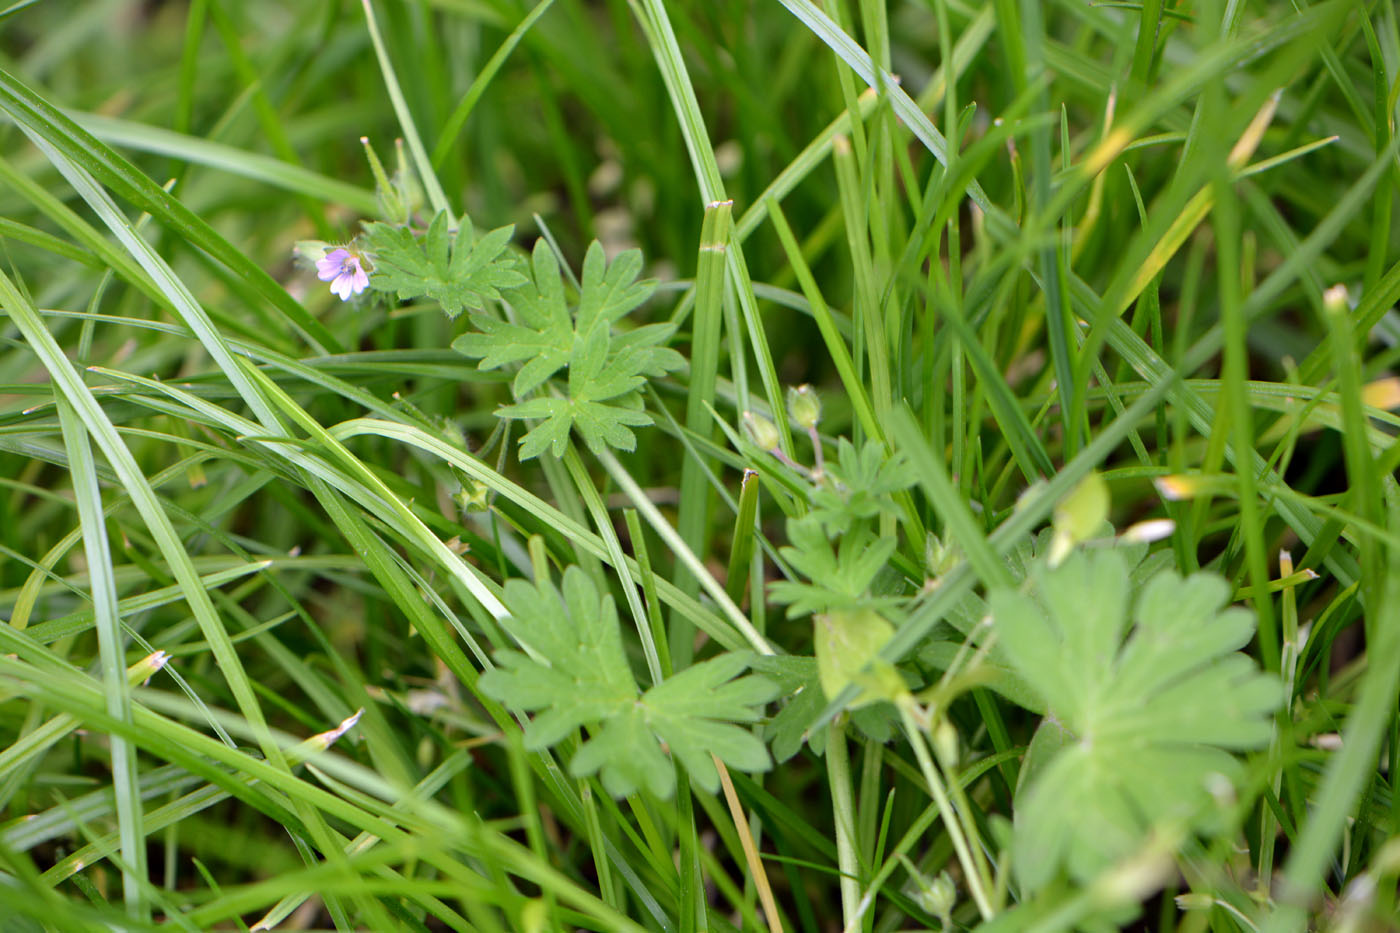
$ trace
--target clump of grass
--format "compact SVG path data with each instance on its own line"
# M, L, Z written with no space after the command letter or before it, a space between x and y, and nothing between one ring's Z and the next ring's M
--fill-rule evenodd
M379 2L145 4L115 0L72 8L30 2L0 11L4 270L0 276L0 911L10 929L751 930L1385 929L1395 915L1400 580L1395 359L1398 17L1388 4L929 3Z

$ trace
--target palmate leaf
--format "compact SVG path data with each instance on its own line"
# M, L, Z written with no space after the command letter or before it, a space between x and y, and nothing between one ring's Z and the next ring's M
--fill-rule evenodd
M945 670L958 659L966 656L969 646L979 649L978 675L988 687L1019 706L1038 714L1046 713L1043 696L1021 676L1008 660L1006 645L989 628L980 624L991 614L987 602L975 593L967 593L949 612L917 653L921 661L934 669ZM1140 589L1159 572L1173 563L1172 555L1165 551L1150 553L1148 544L1120 542L1114 548L1129 569L1128 574L1130 589ZM1055 532L1048 527L1033 539L1028 538L1018 543L1004 558L1012 580L1020 584L1035 567L1047 560L1054 542ZM1105 523L1100 530L1106 532L1111 528Z
M779 550L790 565L810 582L786 580L774 582L768 589L774 601L789 603L788 616L795 617L808 613L836 609L876 608L896 603L900 600L870 596L868 592L876 576L888 562L898 543L893 537L876 537L873 531L863 525L853 527L839 537L834 549L825 532L822 516L811 514L801 519L790 519L786 524L790 544Z
M374 266L369 285L376 290L391 292L403 300L426 298L437 301L448 316L456 318L464 308L481 309L486 299L500 299L502 290L524 285L528 279L517 269L517 261L506 252L513 234L512 226L495 229L474 241L471 224L467 220L456 233L451 232L449 214L443 210L433 220L421 241L408 228L377 222L366 225L363 241L365 250L372 255Z
M1019 880L1030 891L1050 882L1061 869L1082 883L1141 848L1153 826L1204 829L1210 817L1210 782L1237 777L1241 769L1229 751L1263 747L1271 737L1270 717L1281 699L1279 683L1238 651L1253 635L1253 616L1243 608L1224 608L1230 592L1227 582L1206 572L1183 579L1170 569L1152 576L1133 599L1128 564L1117 550L1074 553L1053 571L1042 564L1031 569L1032 594L998 589L988 597L995 628L1013 671L1041 697L1049 714L1032 743L1016 801L1013 860Z
M881 442L869 440L859 450L844 436L839 441L836 461L827 463L824 480L815 487L811 496L812 515L817 516L826 530L831 533L843 531L857 520L878 517L882 512L897 513L893 495L913 485L915 477L907 461L901 456L887 457Z
M517 362L525 362L512 383L512 391L516 398L523 397L568 364L574 343L574 329L557 262L545 239L536 241L532 257L531 279L508 293L508 299L519 323L504 321L490 314L474 314L469 318L476 331L464 333L453 342L453 348L467 356L481 358L478 367L485 371Z
M655 290L655 280L637 280L642 267L641 251L634 249L621 252L610 265L606 262L604 248L595 239L588 248L582 270L581 289L576 313L577 329L580 334L587 334L600 320L612 324L645 302Z
M498 409L497 414L508 419L544 419L522 437L519 453L521 459L530 459L548 450L556 457L563 456L571 429L577 429L591 451L599 452L609 446L626 451L635 450L635 435L629 428L653 424L652 417L640 409L578 397L548 397L533 399Z
M748 652L731 652L694 665L640 694L627 662L614 603L580 568L570 567L563 576L563 597L548 580L533 585L515 579L506 584L505 600L512 613L506 626L532 654L507 649L496 654L497 667L481 675L481 690L505 704L537 714L525 730L525 745L532 750L550 747L583 726L592 733L569 763L570 773L579 778L598 773L608 792L621 797L645 788L666 799L675 791L674 769L662 744L700 786L713 793L720 787L711 754L743 771L764 771L771 765L764 744L739 723L758 722L764 705L776 696L776 686L764 677L740 676L754 660Z
M784 706L764 725L764 739L770 743L774 758L780 762L788 760L800 750L804 743L818 756L824 753L828 731L824 728L812 729L828 703L828 698L821 686L818 660L813 657L782 655L757 657L753 663L753 669L777 683L780 697L785 698ZM851 721L861 733L874 742L882 744L890 741L893 734L894 708L889 703L850 708L849 713Z
M715 793L720 785L711 754L740 771L753 772L768 770L771 762L764 745L750 730L733 724L758 722L763 706L777 696L776 686L760 676L738 676L750 666L754 657L750 652L730 652L694 665L653 687L642 697L641 710L654 734L664 742L699 786Z
M534 657L510 649L496 654L497 668L483 674L482 687L489 694L528 711L543 710L528 726L524 737L529 748L549 747L582 725L604 719L616 706L634 701L638 692L622 644L615 606L610 595L600 597L591 580L578 568L570 568L563 577L563 598L548 579L535 584L514 578L506 583L504 601L511 611L511 633ZM569 696L569 704L555 704L559 696Z
M764 727L764 737L771 745L774 758L780 763L786 761L799 751L804 743L809 741L814 752L820 755L825 748L826 730L818 730L809 736L808 729L817 719L828 701L820 687L816 658L810 657L780 655L758 658L753 666L778 684L780 697L786 697L786 702Z
M636 280L642 264L639 251L626 251L608 265L601 245L595 241L587 251L577 301L571 309L557 260L543 238L534 247L530 281L504 294L517 320L507 321L485 313L470 316L476 331L456 338L453 349L480 360L479 369L491 369L521 362L511 387L517 402L497 409L498 417L541 421L521 438L520 457L527 460L546 451L562 456L574 428L594 452L610 447L630 451L636 448L632 428L653 423L642 409L639 390L648 377L660 376L685 364L683 357L664 345L674 331L672 324L647 325L628 332L613 333L612 324L648 299L654 290L654 282ZM567 366L567 392L525 398Z
M641 410L640 397L636 391L644 381L643 376L616 362L610 364L610 335L606 324L597 324L589 336L573 346L569 366L568 395L536 398L498 409L497 416L515 419L538 419L543 422L521 437L521 459L529 459L549 448L555 456L562 456L571 430L576 428L591 450L597 452L608 446L630 451L635 448L635 437L629 428L652 424L651 416Z

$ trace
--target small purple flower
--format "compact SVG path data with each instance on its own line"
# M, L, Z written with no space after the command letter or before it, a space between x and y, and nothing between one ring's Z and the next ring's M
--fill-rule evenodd
M348 301L352 294L360 294L368 285L368 276L362 267L360 258L343 248L337 248L330 251L316 263L319 280L331 282L331 291L344 301Z

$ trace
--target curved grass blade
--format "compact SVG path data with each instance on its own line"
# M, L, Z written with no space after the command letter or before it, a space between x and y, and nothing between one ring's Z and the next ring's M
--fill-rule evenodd
M58 410L69 461L87 561L107 709L111 715L127 723L131 722L131 701L116 588L113 578L113 561L104 518L104 510L90 442L86 430L71 405L60 398ZM149 883L138 766L134 747L121 736L109 737L113 784L122 861L123 894L128 912L139 920L149 917L142 888Z
M270 156L150 125L99 114L67 111L76 124L98 139L115 146L166 156L226 172L320 200L343 204L361 214L373 216L379 210L374 192Z
M267 300L320 351L340 352L340 343L256 263L247 258L214 229L138 169L8 72L0 69L0 108L33 138L43 140L121 198L155 218L173 232L206 252Z
M497 73L525 35L551 6L555 0L540 0L502 43L476 76L465 94L444 125L431 155L430 163L433 168L441 167L474 107Z

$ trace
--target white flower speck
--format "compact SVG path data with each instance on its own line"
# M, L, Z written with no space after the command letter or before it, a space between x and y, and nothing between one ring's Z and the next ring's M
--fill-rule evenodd
M343 248L337 248L330 251L316 263L319 279L331 283L331 291L343 301L348 301L352 294L360 294L368 285L368 276L362 267L360 258Z

